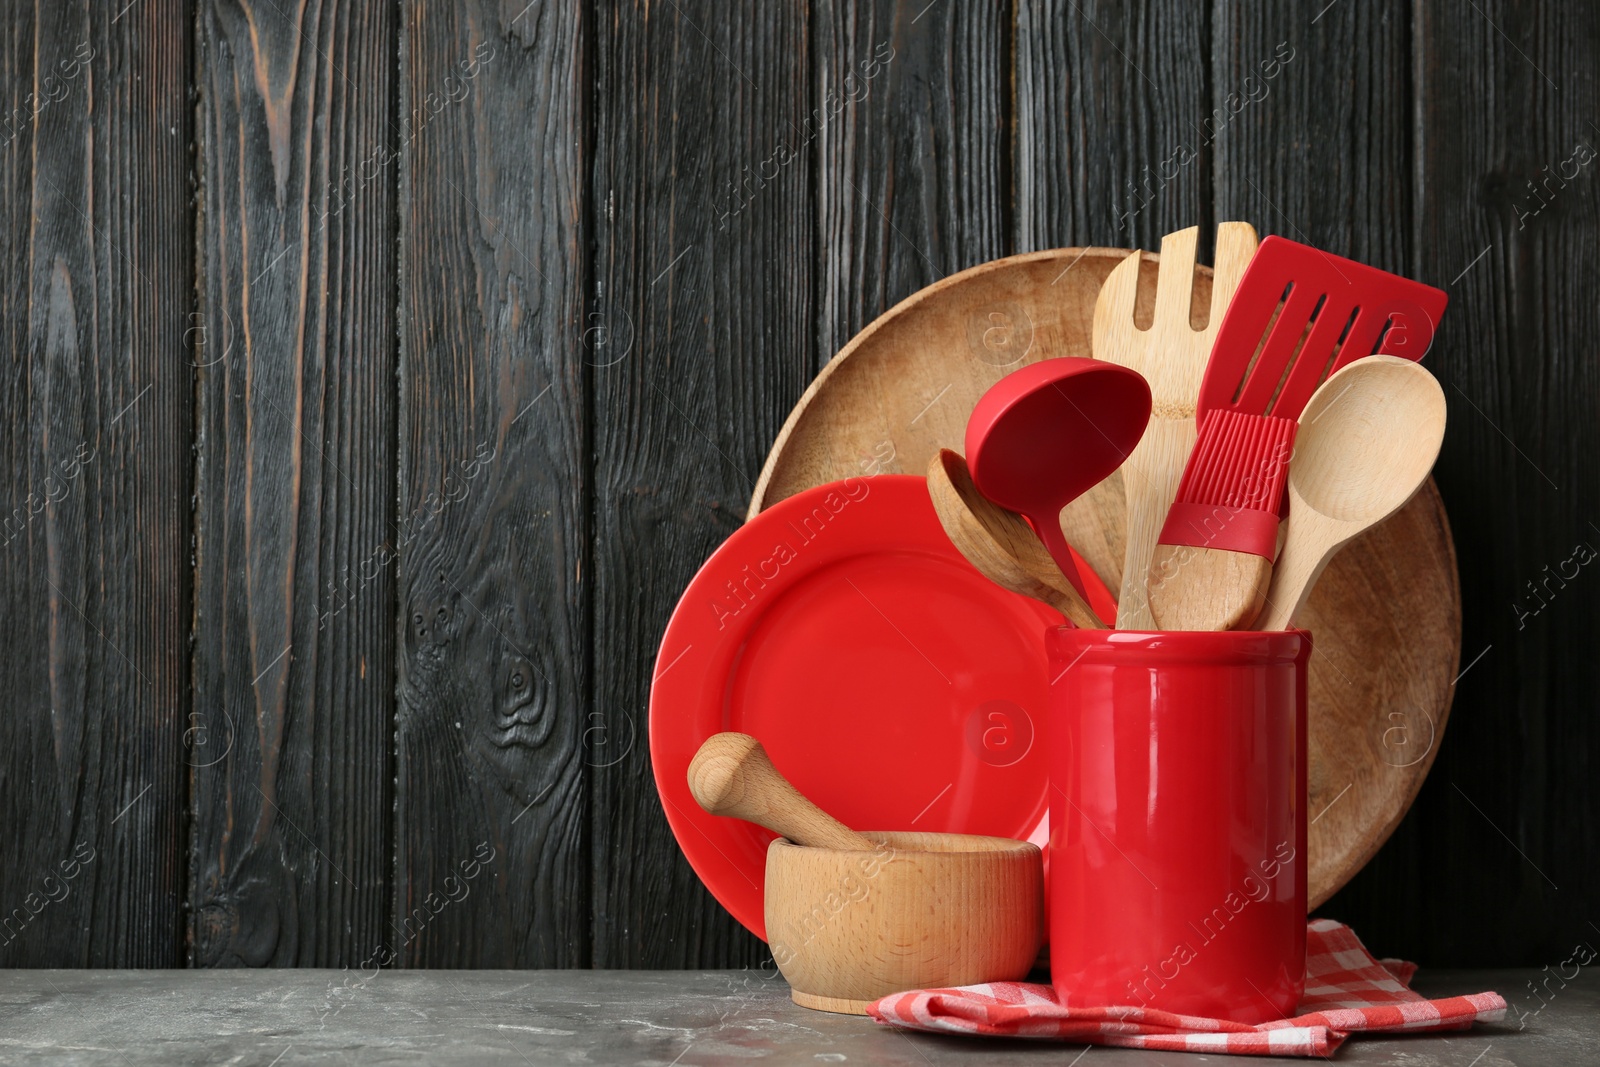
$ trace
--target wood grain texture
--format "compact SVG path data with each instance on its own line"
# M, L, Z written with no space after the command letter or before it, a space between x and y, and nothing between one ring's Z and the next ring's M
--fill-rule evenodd
M759 740L747 734L728 731L711 736L701 746L688 767L689 788L698 804L711 814L742 819L764 827L798 845L822 848L872 850L876 842L849 828L807 798L775 768Z
M189 201L188 8L181 0L156 0L115 22L87 4L6 5L0 47L0 84L6 112L0 131L0 308L7 344L0 384L0 449L6 473L0 547L0 596L5 604L0 664L7 699L0 737L0 966L167 966L180 963L183 777L179 751L189 701L187 675L191 466L187 445L193 394L184 351L192 298L193 226Z
M1010 253L1008 181L1012 12L1007 4L896 3L891 0L823 0L815 10L816 39L812 58L817 105L831 114L837 98L856 101L840 111L819 136L816 178L818 315L811 370L817 371L880 314L946 275ZM893 471L920 474L942 443L941 431L961 408L950 405L965 385L955 378L903 378L914 392L913 415L891 402L877 408L871 444L828 459L857 475ZM1035 334L1014 303L1002 299L973 308L961 327L974 361L993 368L995 379L1027 357ZM775 500L788 493L766 494L765 474L755 496Z
M1340 644L1384 643L1394 665L1365 689L1325 638L1312 658L1313 688L1346 696L1313 718L1312 840L1339 815L1374 828L1350 855L1372 863L1325 907L1383 951L1435 963L1553 963L1587 937L1600 881L1593 692L1600 309L1595 304L1600 13L1547 1L1265 4L1168 0L834 0L733 9L704 0L563 5L325 0L141 0L0 4L0 313L10 373L1 376L1 676L13 700L0 721L0 966L251 963L667 966L758 963L769 955L700 889L660 817L644 737L652 660L663 625L692 571L753 506L800 489L796 467L756 468L814 373L885 309L950 272L1015 251L1095 245L1156 249L1162 234L1197 224L1205 261L1217 219L1236 219L1449 289L1452 303L1428 362L1452 409L1437 476L1459 544L1467 627L1461 663L1446 666L1401 626L1357 632L1394 597L1434 597L1445 631L1460 625L1440 495L1432 488L1333 560L1303 620ZM986 384L1023 362L1088 344L1082 314L1011 294L965 306L958 320L908 314L850 374L871 397L862 438L838 455L816 406L789 427L809 471L920 471ZM1121 581L1120 476L1064 512L1069 535L1113 588ZM894 395L919 347L952 330L982 373ZM1114 264L1093 252L1027 283L1097 285ZM1418 769L1439 762L1404 823L1380 851ZM1356 705L1377 712L1354 743L1335 724ZM1427 710L1454 691L1456 728ZM1417 559L1390 551L1396 540L1432 546Z
M1147 326L1135 323L1142 259L1130 253L1106 280L1095 306L1092 356L1132 369L1143 375L1151 387L1151 422L1119 470L1127 502L1125 551L1116 625L1121 629L1154 629L1147 589L1153 553L1187 461L1197 441L1196 400L1221 320L1243 277L1258 240L1250 224L1231 220L1218 226L1215 269L1209 304L1197 306L1193 300L1198 226L1163 235L1152 318Z
M197 966L358 964L384 936L390 857L390 746L394 664L392 567L383 546L394 544L394 169L372 165L392 147L395 11L383 4L215 0L201 5L197 39L203 220L200 253L203 344L198 347L196 606L194 617L194 724L188 739L194 801L190 961Z
M580 344L585 255L587 28L577 7L488 2L407 7L402 56L402 291L400 664L398 689L396 879L391 922L398 958L412 966L576 966L587 964L589 908L586 812L580 753L588 676L585 570L589 538L585 379Z
M1272 559L1250 553L1190 545L1157 544L1147 580L1147 594L1152 620L1158 629L1215 631L1235 629L1259 629L1257 619L1265 603L1273 568Z
M1411 122L1415 105L1409 69L1411 29L1408 10L1399 4L1217 4L1210 50L1211 111L1193 119L1211 144L1217 217L1254 219L1262 235L1275 233L1391 271L1410 276L1412 188ZM1423 277L1422 281L1441 286L1446 279Z
M821 0L815 11L815 105L825 115L844 105L817 138L818 281L820 297L815 370L880 313L939 277L1009 253L1010 224L1006 190L1011 14L1004 4L895 3L890 0Z
M1416 362L1380 355L1356 361L1328 379L1310 399L1302 416L1303 425L1295 441L1294 467L1289 476L1288 530L1274 567L1265 612L1256 623L1261 630L1290 629L1331 558L1346 543L1378 525L1409 502L1428 479L1445 432L1446 401L1436 380ZM1451 636L1442 627L1416 636L1432 645L1446 644Z
M1406 826L1346 892L1331 903L1400 953L1426 953L1443 964L1471 960L1563 960L1578 940L1594 941L1594 902L1600 890L1600 815L1594 786L1598 720L1586 710L1597 685L1593 557L1600 544L1596 509L1600 314L1593 296L1600 222L1594 179L1600 136L1594 125L1600 91L1594 79L1600 16L1591 6L1485 3L1463 11L1427 0L1414 8L1415 175L1410 188L1410 273L1450 292L1451 304L1428 360L1450 403L1450 422L1436 475L1456 531L1466 617L1462 664L1449 738ZM1485 912L1506 917L1476 938L1449 935ZM1409 724L1425 737L1427 722Z
M941 449L925 468L928 493L942 528L954 547L989 580L1013 592L1042 601L1059 612L1076 627L1102 630L1107 626L1074 587L1024 517L997 505L979 493L963 456L949 449Z
M1055 354L1089 352L1095 298L1103 281L1126 254L1124 249L1077 249L1034 253L983 264L919 290L863 329L825 365L788 416L774 443L751 499L750 515L817 483L812 479L822 471L832 480L877 473L921 474L940 448L963 449L967 417L984 392L1012 370ZM1121 543L1090 545L1078 529L1066 530L1103 578L1107 560L1121 560ZM1157 264L1151 256L1141 273L1153 301ZM1118 524L1123 510L1120 479L1111 495ZM857 443L850 451L838 450L836 441L847 434ZM812 403L825 393L842 395L840 403ZM914 377L920 386L908 392L901 384ZM1197 274L1209 294L1208 271Z
M1017 4L1015 76L1015 238L1017 251L1094 245L1155 250L1163 234L1197 225L1208 235L1217 216L1212 209L1212 149L1201 126L1212 103L1212 76L1203 45L1211 39L1212 6L1175 0L1136 0L1130 3L1095 0L1026 0ZM1202 240L1201 262L1209 262L1210 240Z
M814 202L809 178L819 164L821 94L806 65L811 49L806 13L787 4L764 10L760 18L731 17L720 4L629 4L615 10L596 39L596 128L592 196L595 239L594 305L585 353L594 380L595 658L597 668L585 750L591 786L595 966L685 967L703 959L754 965L768 953L704 891L673 840L652 782L645 732L652 666L665 624L694 571L740 520L766 446L812 371Z
M936 988L1025 979L1037 958L1044 930L1043 864L1039 847L1024 841L974 835L906 832L881 835L884 841L865 850L802 846L781 838L769 845L764 905L775 958L797 1004L819 1010L864 1015L873 1000L908 989ZM830 915L819 908L819 901L839 904Z

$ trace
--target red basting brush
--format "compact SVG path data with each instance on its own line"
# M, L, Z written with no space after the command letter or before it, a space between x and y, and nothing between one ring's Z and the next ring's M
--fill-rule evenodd
M1246 414L1220 407L1206 414L1158 542L1147 579L1147 593L1154 623L1163 630L1230 630L1250 627L1263 608L1276 552L1279 521L1278 506L1284 492L1297 423L1293 418Z

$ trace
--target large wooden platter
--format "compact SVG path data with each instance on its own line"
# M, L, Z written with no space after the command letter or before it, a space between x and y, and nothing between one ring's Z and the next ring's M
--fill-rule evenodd
M1439 495L1431 480L1404 510L1342 551L1319 582L1301 621L1313 634L1309 715L1309 897L1314 909L1348 881L1382 845L1409 807L1434 759L1447 719L1460 656L1460 594L1452 539ZM1030 362L1061 355L1089 356L1093 308L1102 281L1126 250L1090 248L1050 250L994 261L951 276L911 296L873 322L834 357L802 397L773 445L751 501L750 514L809 487L844 477L878 473L921 473L939 447L962 448L966 419L980 395L1003 375ZM1113 590L1120 584L1124 491L1115 477L1063 513L1065 534ZM1144 254L1137 320L1149 322L1158 256ZM1209 304L1210 272L1196 271L1194 305L1201 321Z

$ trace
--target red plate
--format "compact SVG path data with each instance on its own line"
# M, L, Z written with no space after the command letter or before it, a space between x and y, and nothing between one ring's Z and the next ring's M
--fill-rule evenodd
M688 586L664 635L651 693L650 744L656 782L671 828L697 874L720 902L751 931L764 938L763 893L766 846L775 835L748 822L705 814L689 793L685 771L701 743L713 733L734 729L760 738L778 769L811 799L852 828L972 833L1046 841L1047 773L1042 737L1048 686L1044 630L1063 621L1053 609L990 583L958 554L940 528L922 476L882 475L822 485L778 503L735 532L711 557Z

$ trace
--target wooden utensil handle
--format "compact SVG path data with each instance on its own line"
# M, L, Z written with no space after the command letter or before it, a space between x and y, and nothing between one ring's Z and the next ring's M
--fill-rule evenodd
M1187 545L1157 544L1148 581L1148 601L1155 626L1165 630L1215 631L1250 628L1263 611L1272 574L1272 562L1254 554Z
M1282 630L1292 627L1295 619L1308 601L1317 581L1338 551L1355 534L1347 526L1318 513L1301 499L1291 486L1289 533L1274 569L1266 600L1266 606L1253 628L1260 630Z
M1084 598L1069 584L1059 588L1050 588L1041 584L1039 593L1036 598L1044 601L1061 613L1077 627L1084 629L1107 629L1105 622L1101 620Z
M1148 599L1147 579L1166 514L1174 499L1185 464L1197 438L1193 413L1153 414L1142 439L1121 467L1128 506L1124 565L1116 626L1121 629L1148 630L1156 628Z
M942 449L930 459L926 475L930 498L941 524L953 545L981 574L1002 587L1050 604L1080 628L1105 629L1105 625L1058 567L1026 519L985 499L974 485L963 456L949 449Z
M872 840L849 829L802 795L772 764L761 743L753 737L735 731L715 734L704 742L689 766L688 783L697 801L708 813L741 818L758 824L798 844L808 846L872 851L876 846Z

